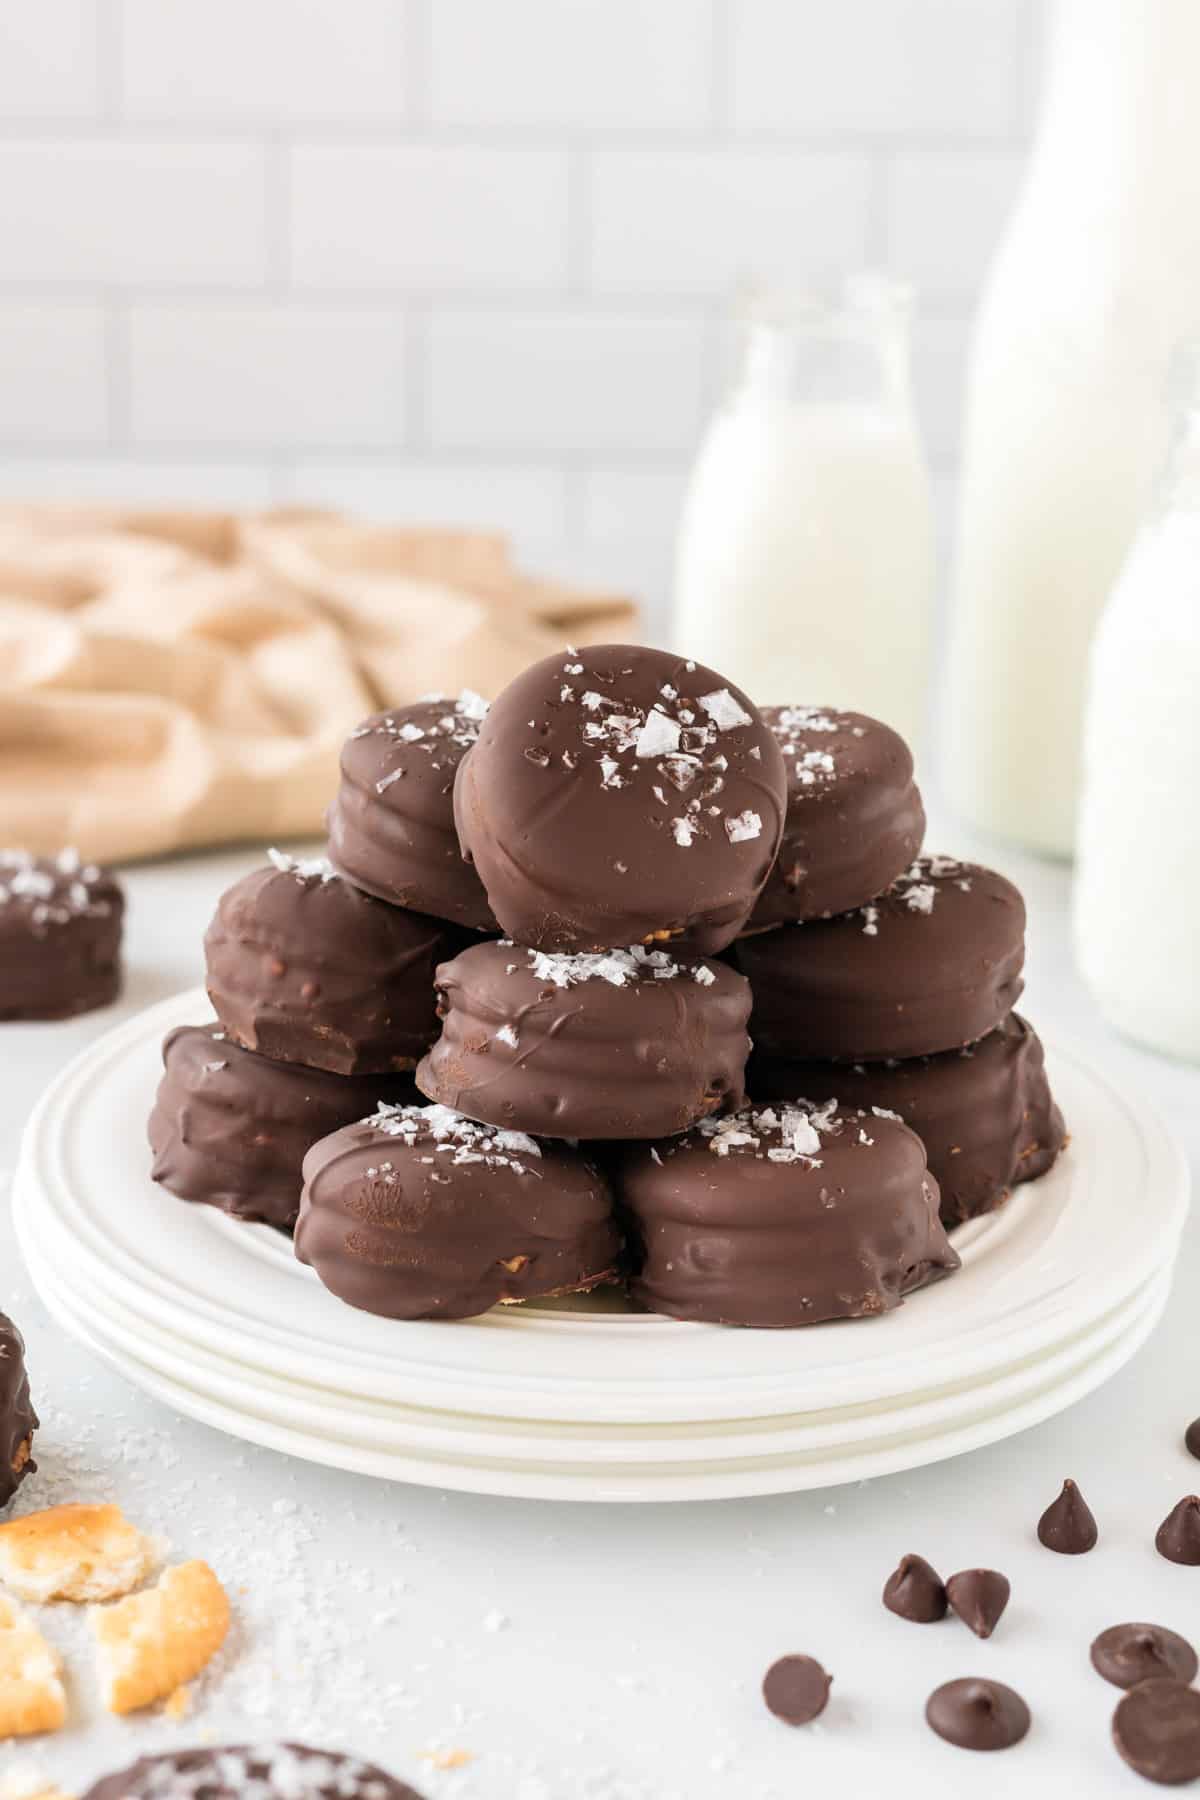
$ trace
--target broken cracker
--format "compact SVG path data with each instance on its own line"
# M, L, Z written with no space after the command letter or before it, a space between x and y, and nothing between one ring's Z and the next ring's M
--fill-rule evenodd
M0 1578L24 1600L41 1603L59 1599L77 1602L107 1601L129 1593L147 1576L157 1559L155 1544L130 1523L116 1505L64 1504L24 1516L0 1526Z
M0 1739L53 1731L61 1728L67 1711L58 1655L43 1637L27 1614L8 1598L0 1594Z
M164 1715L176 1721L181 1721L189 1716L192 1708L192 1693L188 1686L184 1685L176 1688L165 1700L163 1706Z
M210 1566L197 1559L165 1570L155 1586L108 1605L91 1607L88 1618L97 1644L97 1660L104 1704L111 1713L126 1714L165 1699L200 1672L224 1642L231 1614L226 1593Z

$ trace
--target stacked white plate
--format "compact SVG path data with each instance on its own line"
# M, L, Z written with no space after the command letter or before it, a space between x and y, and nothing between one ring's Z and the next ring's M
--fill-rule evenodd
M624 1311L615 1295L502 1309L464 1323L395 1323L354 1311L327 1294L280 1235L177 1200L149 1180L144 1127L160 1072L160 1040L169 1029L210 1016L199 989L149 1010L108 1034L66 1068L41 1101L27 1129L14 1195L19 1235L36 1287L62 1326L160 1400L225 1432L302 1457L387 1478L489 1493L580 1500L669 1500L757 1494L836 1484L932 1462L999 1439L1057 1413L1116 1373L1146 1338L1164 1308L1187 1202L1187 1166L1156 1115L1071 1054L1051 1051L1050 1075L1073 1136L1054 1171L955 1235L963 1269L881 1319L770 1333L691 1325Z

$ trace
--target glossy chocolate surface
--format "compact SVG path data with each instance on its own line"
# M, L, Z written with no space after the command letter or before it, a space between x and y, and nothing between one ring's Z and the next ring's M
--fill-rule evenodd
M329 1291L362 1310L397 1319L468 1318L497 1304L587 1289L614 1274L621 1246L608 1182L579 1150L475 1123L444 1107L382 1109L314 1145L304 1159L304 1192L295 1240L298 1259L311 1265Z
M1120 1755L1139 1775L1160 1785L1182 1786L1200 1778L1200 1692L1178 1680L1153 1680L1141 1683L1125 1694L1117 1705L1112 1722L1113 1741Z
M1090 1655L1093 1666L1103 1678L1118 1687L1127 1690L1146 1680L1172 1679L1191 1684L1200 1667L1194 1647L1178 1633L1150 1623L1130 1622L1113 1626L1100 1633L1091 1645Z
M36 1465L31 1456L32 1439L39 1422L31 1401L23 1337L8 1315L0 1313L0 1507L7 1505L25 1477L35 1472Z
M74 1016L112 1003L120 993L124 896L111 871L82 861L75 850L67 848L54 857L35 857L22 850L0 849L0 1020L48 1020Z
M1030 1730L1031 1718L1029 1708L1021 1696L1005 1684L983 1678L966 1678L948 1682L936 1689L927 1702L926 1719L932 1730L948 1742L965 1749L987 1752L1009 1748L1022 1740Z
M786 1327L884 1314L917 1288L959 1266L939 1220L937 1183L928 1175L921 1141L901 1123L864 1114L817 1109L799 1101L705 1121L682 1136L629 1147L616 1164L618 1197L631 1234L632 1297L652 1310L685 1319L750 1326Z
M709 1114L742 1104L750 1002L749 984L728 966L671 950L641 948L566 957L528 950L505 941L474 944L437 971L443 1034L417 1070L417 1084L428 1096L481 1120L541 1135L594 1140L656 1137L680 1131Z
M921 1137L941 1194L941 1216L948 1229L1000 1205L1014 1186L1036 1179L1052 1166L1067 1139L1063 1116L1053 1100L1045 1072L1044 1050L1035 1031L1020 1015L1013 1014L995 1030L965 1049L887 1063L839 1063L789 1060L762 1054L751 1057L746 1084L754 1101L765 1102L797 1093L868 1110L875 1106L897 1114Z
M412 1069L438 1033L433 977L438 962L462 941L445 923L375 900L334 873L326 862L298 863L276 852L272 865L246 876L223 893L205 938L208 992L222 1026L234 1041L261 1054L346 1076Z
M211 1205L235 1217L291 1231L299 1209L303 1156L316 1140L375 1111L380 1103L404 1104L417 1098L410 1076L397 1074L350 1077L272 1060L241 1048L216 1025L178 1027L163 1045L164 1070L148 1125L153 1178L181 1199Z
M140 1758L127 1768L104 1777L89 1788L82 1800L421 1800L415 1791L373 1764L339 1752L313 1750L303 1745L281 1744L195 1748Z
M338 871L365 891L394 904L482 932L498 930L477 874L462 857L453 816L453 787L459 763L475 741L488 705L477 695L466 690L453 700L438 696L370 716L353 732L341 751L341 781L327 818L330 857Z
M820 707L771 706L760 709L780 744L788 780L787 813L779 855L750 919L749 929L839 914L875 899L911 864L922 846L926 815L913 776L913 756L903 739L892 728L864 714Z
M942 856L921 857L877 902L838 917L741 937L732 954L736 966L747 976L755 993L751 1034L758 1049L773 1056L801 1060L878 1061L937 1054L975 1042L1006 1019L1023 989L1025 906L1017 889L997 872Z
M786 776L777 740L749 699L713 670L647 646L609 645L547 658L522 673L495 701L455 782L455 812L461 844L474 863L506 936L536 949L572 952L683 938L700 953L712 954L729 944L748 919L777 855L786 804Z

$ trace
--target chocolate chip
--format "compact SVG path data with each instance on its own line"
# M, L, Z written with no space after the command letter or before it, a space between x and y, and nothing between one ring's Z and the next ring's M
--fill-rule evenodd
M1175 1563L1190 1566L1200 1565L1200 1497L1193 1495L1185 1498L1178 1503L1160 1526L1155 1539L1156 1548L1163 1557Z
M1130 1767L1146 1779L1165 1785L1179 1785L1200 1777L1200 1692L1176 1680L1151 1680L1132 1688L1117 1705L1111 1725L1116 1749Z
M773 1663L764 1677L762 1687L764 1701L771 1712L787 1724L797 1726L809 1723L823 1712L827 1704L832 1679L815 1659L805 1655L787 1655Z
M1126 1691L1148 1680L1173 1679L1187 1684L1193 1680L1200 1666L1193 1646L1177 1633L1152 1624L1135 1622L1119 1624L1105 1630L1093 1642L1090 1653L1093 1666L1104 1679Z
M1038 1538L1044 1546L1058 1553L1074 1555L1090 1551L1098 1541L1098 1530L1095 1519L1073 1480L1068 1479L1063 1482L1062 1491L1041 1516L1037 1529Z
M909 1554L904 1556L885 1584L882 1596L884 1606L900 1617L913 1622L933 1622L943 1619L947 1610L947 1595L945 1586L931 1565L919 1555Z
M1193 1457L1200 1459L1200 1417L1191 1422L1187 1428L1184 1438L1185 1447Z
M986 1569L972 1569L953 1574L946 1583L946 1594L949 1605L960 1619L981 1639L989 1638L1009 1602L1011 1590L1009 1580L997 1571Z
M988 1751L1010 1748L1023 1738L1030 1728L1031 1718L1027 1704L1014 1690L999 1682L977 1678L965 1678L946 1683L935 1690L926 1704L926 1720L935 1733L952 1744L969 1750Z

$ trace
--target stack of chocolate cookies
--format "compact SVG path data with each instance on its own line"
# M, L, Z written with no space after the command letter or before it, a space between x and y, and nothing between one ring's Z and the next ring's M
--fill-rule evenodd
M1025 907L1017 889L997 872L943 855L918 855L925 823L908 749L891 729L864 716L827 710L786 709L769 715L785 749L790 779L788 826L777 870L733 959L754 990L750 1083L757 1098L771 1102L799 1093L899 1116L921 1136L941 1193L941 1216L948 1228L996 1207L1015 1186L1049 1169L1065 1140L1063 1119L1049 1092L1041 1043L1031 1025L1013 1010L1023 988Z
M887 727L855 714L757 706L716 672L652 648L618 645L568 651L530 667L488 708L474 695L423 702L368 719L348 741L329 822L328 860L299 864L281 855L224 894L206 940L209 990L219 1022L173 1033L151 1129L156 1177L178 1194L294 1230L296 1253L348 1304L392 1318L462 1318L507 1303L624 1280L637 1303L683 1319L777 1327L877 1314L959 1264L943 1225L995 1203L1009 1185L1046 1167L1062 1139L1031 1030L1009 1013L1020 988L1024 908L1003 878L944 858L918 859L925 823L908 749Z
M454 774L487 708L477 696L465 693L457 701L437 700L367 719L346 744L330 848L347 858L344 875L327 857L302 862L271 850L268 863L224 893L205 938L207 985L218 1023L180 1028L164 1044L164 1074L149 1127L154 1177L182 1198L213 1204L234 1216L292 1230L299 1212L302 1158L312 1143L384 1105L401 1106L418 1099L411 1073L438 1033L434 971L468 939L465 924L491 925L482 892L458 853L450 809ZM375 862L385 871L376 883L369 879Z

